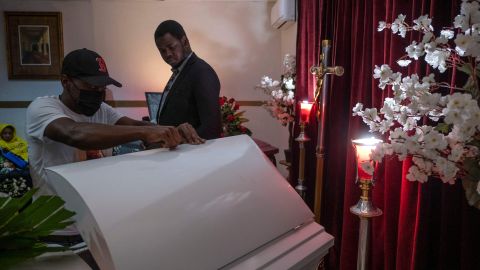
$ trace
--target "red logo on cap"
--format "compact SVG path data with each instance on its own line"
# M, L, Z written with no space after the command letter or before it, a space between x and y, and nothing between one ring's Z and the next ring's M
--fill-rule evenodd
M107 69L105 61L102 59L104 58L98 57L97 56L96 60L98 63L99 67L99 71L103 72L107 72Z

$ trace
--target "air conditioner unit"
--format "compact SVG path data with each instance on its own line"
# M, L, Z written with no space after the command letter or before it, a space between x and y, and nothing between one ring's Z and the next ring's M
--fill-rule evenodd
M295 22L296 12L296 0L277 0L272 8L271 13L271 25L278 29L292 24Z

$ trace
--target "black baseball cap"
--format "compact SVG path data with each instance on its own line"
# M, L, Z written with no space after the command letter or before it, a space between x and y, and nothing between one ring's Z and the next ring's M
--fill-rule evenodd
M66 55L63 61L61 73L81 80L95 86L106 86L112 84L118 87L122 87L122 84L110 77L104 60L100 55L93 51L92 51L85 48L81 49L75 50Z

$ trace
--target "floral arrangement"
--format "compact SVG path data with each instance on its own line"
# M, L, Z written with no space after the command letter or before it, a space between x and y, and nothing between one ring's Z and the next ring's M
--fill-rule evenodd
M11 178L7 178L2 181L0 185L0 197L20 197L27 192L31 188L27 185L27 181L25 178L21 177L16 178L12 177Z
M228 98L224 96L219 98L219 103L221 112L222 126L222 130L221 137L225 137L238 135L245 134L251 136L252 132L242 124L249 121L244 116L243 118L244 111L239 111L239 104L232 98L228 99Z
M30 190L29 184L31 181L27 181L27 177L30 180L29 172L28 167L23 169L18 168L11 162L5 158L0 155L0 197L20 197L28 191Z
M271 97L271 100L267 101L264 107L270 112L272 116L279 120L283 126L287 126L287 124L294 121L294 108L295 100L294 100L296 68L295 57L289 54L286 54L283 61L283 73L280 78L280 81L274 80L268 76L262 76L260 84L255 87L262 90Z
M375 66L373 77L379 80L379 88L391 87L393 97L385 98L383 106L378 112L376 107L364 109L360 102L353 109L353 115L361 116L372 132L379 132L388 136L388 141L378 145L371 155L372 160L379 162L386 156L396 155L400 161L408 157L413 160L406 177L411 181L426 182L430 176L435 176L445 183L453 184L461 178L469 204L480 209L480 112L479 103L480 51L480 5L478 0L471 1L463 0L461 5L460 14L455 17L453 27L443 28L437 36L431 24L432 19L425 15L418 17L411 26L405 22L405 16L400 14L392 23L379 22L378 31L388 29L404 38L407 31L419 31L422 37L420 41L414 41L405 49L406 55L396 62L402 67L407 66L414 60L418 60L422 57L433 68L442 73L449 69L456 69L468 77L462 88L445 82L437 82L433 73L421 78L417 73L406 76L399 72L395 72L387 65ZM366 162L363 168L373 175L373 167Z

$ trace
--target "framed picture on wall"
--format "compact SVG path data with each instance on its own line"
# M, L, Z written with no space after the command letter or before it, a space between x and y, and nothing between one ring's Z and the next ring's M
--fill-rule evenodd
M7 63L8 69L8 78L14 80L23 80L27 79L38 80L54 80L60 78L61 66L63 59L63 46L62 17L60 12L10 12L6 11L4 14L6 34Z

